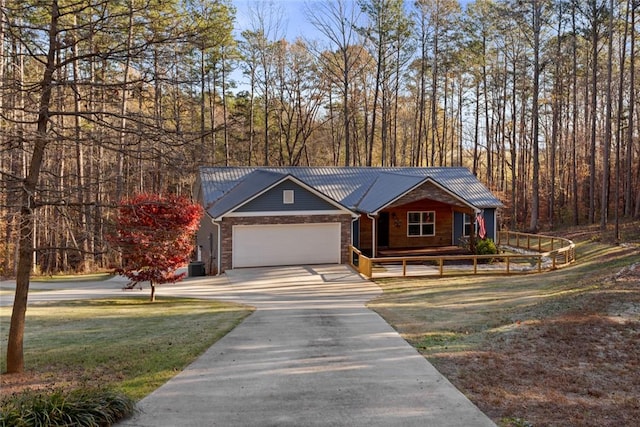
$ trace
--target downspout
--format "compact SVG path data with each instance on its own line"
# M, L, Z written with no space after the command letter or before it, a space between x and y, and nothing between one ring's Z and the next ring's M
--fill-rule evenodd
M354 224L360 217L360 215L352 215L351 226L351 246L354 246L354 238L353 236Z
M377 214L372 215L367 213L367 217L372 220L372 258L376 257L376 246L377 241L376 234L376 230Z
M350 239L351 241L351 247L355 247L354 244L354 224L360 217L359 213L358 215L352 214ZM353 252L349 250L349 263L350 265L354 265ZM360 236L360 232L358 229L358 233ZM357 249L359 250L359 248L356 248Z

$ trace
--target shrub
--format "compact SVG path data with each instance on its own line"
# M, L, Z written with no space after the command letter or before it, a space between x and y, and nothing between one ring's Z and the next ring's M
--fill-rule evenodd
M486 255L497 254L498 252L497 248L495 244L492 239L482 239L477 241L476 246L476 255Z
M125 395L108 390L100 389L81 389L69 392L58 390L53 390L49 392L38 392L30 391L5 397L0 402L0 426L34 427L55 426L65 426L94 427L110 426L123 419L132 415L135 409L135 402Z
M478 255L490 255L497 254L498 250L495 244L492 239L482 239L477 241L475 253ZM487 259L482 259L478 261L481 263L492 263L496 260L493 258L489 258Z

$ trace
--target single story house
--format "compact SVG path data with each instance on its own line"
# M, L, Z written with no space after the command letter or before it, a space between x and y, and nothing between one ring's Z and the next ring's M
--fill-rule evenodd
M487 237L495 240L497 229L496 209L503 205L467 168L457 167L201 167L194 188L194 198L206 209L197 234L198 257L204 264L206 274L217 274L233 268L265 266L332 263L347 263L350 244L371 256L377 256L384 250L404 250L449 247L459 244L462 237L475 235L478 223Z

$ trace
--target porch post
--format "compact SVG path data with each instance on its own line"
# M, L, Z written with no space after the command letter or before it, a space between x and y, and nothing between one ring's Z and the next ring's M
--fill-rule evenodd
M473 253L477 252L476 251L476 244L477 222L477 212L475 211L471 211L473 212L468 215L473 215L473 220L471 228L469 243L470 243L470 251Z
M377 240L376 231L377 215L373 215L367 214L367 218L371 219L372 225L372 258L376 258L377 248Z
M471 234L470 232L470 237L469 241L470 247L470 251L473 253L475 253L476 243L476 237L475 228Z

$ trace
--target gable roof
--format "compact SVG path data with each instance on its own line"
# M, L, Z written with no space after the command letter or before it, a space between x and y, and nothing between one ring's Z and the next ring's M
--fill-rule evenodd
M417 168L411 167L389 168L361 167L200 167L199 183L205 208L212 217L217 218L231 211L277 184L287 177L294 180L339 206L355 212L374 214L417 187L430 181L473 209L496 208L503 205L468 169L460 167L439 167Z
M284 171L278 171L262 168L256 168L245 174L232 179L230 175L226 175L221 181L209 181L202 178L202 168L201 172L201 182L204 191L203 198L208 213L214 218L218 218L232 212L285 181L290 181L301 187L339 209L353 214L353 212L337 201L330 198L323 193L303 182L291 174Z
M235 183L227 192L220 191L220 196L208 211L214 218L233 210L252 199L256 196L284 179L285 175L267 170L254 170Z

